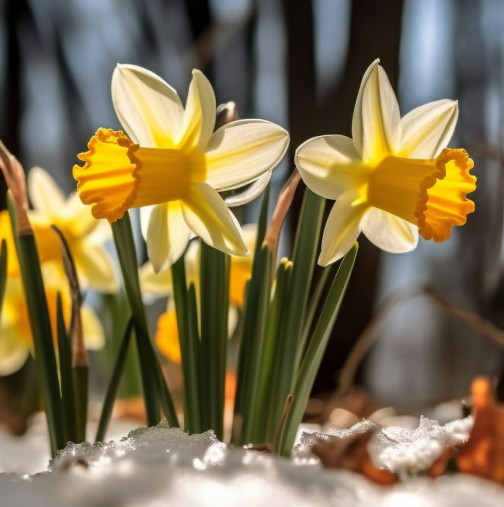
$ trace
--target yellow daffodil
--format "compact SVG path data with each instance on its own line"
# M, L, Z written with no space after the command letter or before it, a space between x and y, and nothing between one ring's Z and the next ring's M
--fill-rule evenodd
M167 311L159 317L155 338L156 345L162 354L175 364L180 364L181 360L175 307L173 302L170 270L164 270L156 274L153 269L152 264L148 263L141 268L140 279L143 291L160 296L169 295ZM230 311L228 328L231 333L236 324L236 309L242 309L244 305L245 287L251 276L253 257L251 255L244 257L231 257L230 267L229 294ZM199 242L192 241L185 255L186 280L188 284L193 283L199 300L199 259L200 255ZM254 223L243 226L243 231L246 245L250 253L254 251L257 234L257 227Z
M61 258L61 250L59 238L50 225L56 225L62 232L68 244L75 263L81 286L105 292L112 292L118 289L112 260L103 245L111 236L110 226L104 221L96 220L92 215L88 207L82 204L77 193L73 192L66 198L62 191L51 176L41 168L35 167L28 173L28 194L34 209L29 212L29 218L33 228L41 262Z
M60 239L50 225L55 224L62 232L68 244L75 262L81 286L107 292L112 292L118 289L112 261L104 247L104 242L110 238L110 229L105 222L94 219L88 207L83 205L75 191L67 199L51 176L41 168L33 168L28 175L28 192L34 208L29 214L41 263L61 259ZM0 239L6 239L8 254L8 263L7 270L9 276L19 276L20 269L14 242L9 214L4 209L0 214Z
M326 265L339 259L348 251L362 231L373 244L386 251L396 253L411 251L416 247L419 233L424 238L440 242L450 238L452 226L465 224L467 213L474 211L474 203L465 196L476 189L476 178L469 173L474 164L464 149L446 149L455 127L458 115L458 103L451 100L441 100L420 106L401 118L397 100L385 72L376 59L367 70L363 78L355 106L352 127L352 139L339 135L322 136L308 140L296 150L296 164L306 185L317 194L336 201L328 217L323 236L319 264Z
M216 113L216 99L210 83L200 71L194 69L185 109L175 91L157 75L143 68L131 65L118 65L112 76L112 98L118 119L129 137L118 131L99 129L88 144L89 151L78 155L84 166L74 165L73 174L78 183L77 188L83 203L92 205L93 216L113 222L123 216L127 209L141 207L142 230L147 242L148 254L156 272L176 261L186 249L192 231L208 244L231 255L246 255L247 251L240 227L218 192L242 187L259 179L279 163L288 146L288 134L284 129L270 122L259 120L244 120L228 123L214 132Z
M20 276L11 276L7 278L6 289L2 308L0 328L0 375L5 376L13 373L22 367L28 357L33 351L33 344L26 301ZM62 300L65 320L68 325L70 319L71 301L67 282L61 268L56 263L49 261L42 266L43 275L54 344L57 344L56 317L56 298L58 291L62 294ZM93 310L87 305L83 305L81 311L85 343L87 348L93 350L101 348L104 343L104 333L100 322Z

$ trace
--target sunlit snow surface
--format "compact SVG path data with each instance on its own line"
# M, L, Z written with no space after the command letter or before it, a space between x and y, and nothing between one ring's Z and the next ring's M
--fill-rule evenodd
M90 444L70 445L60 453L44 472L33 475L0 474L1 507L25 505L42 506L102 507L107 506L147 507L176 506L255 506L259 505L334 506L422 507L427 506L503 506L504 489L492 483L468 476L458 475L436 479L413 479L393 487L377 486L361 476L350 472L322 469L316 460L308 454L306 445L313 436L306 432L301 438L296 459L288 460L259 452L229 447L218 441L211 432L191 436L161 424L155 428L134 430L125 438L104 444ZM387 466L410 467L411 462L425 443L430 449L423 458L425 463L435 455L433 442L453 443L465 439L470 428L470 420L461 420L455 429L424 419L417 430L380 429L369 447L375 462ZM333 434L344 436L361 434L373 423L362 422L348 430L333 430ZM424 443L409 454L405 450L409 442L415 446L421 439ZM396 444L399 459L393 464Z

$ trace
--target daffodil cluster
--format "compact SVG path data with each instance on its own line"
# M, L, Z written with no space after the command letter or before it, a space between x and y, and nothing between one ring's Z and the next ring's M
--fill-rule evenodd
M46 332L34 339L43 357L52 326L51 348L56 332L56 292L62 293L64 317L69 320L70 297L63 274L60 241L52 225L66 238L81 286L111 293L117 289L113 266L103 244L110 236L110 222L129 305L123 337L103 408L97 439L103 439L131 337L135 335L148 425L159 422L161 407L170 425L178 426L178 416L152 344L142 294L148 292L169 297L167 308L159 320L155 341L163 356L182 366L184 381L184 421L187 431L200 432L211 428L222 439L228 335L234 330L237 309L242 317L232 438L235 443L274 441L276 453L289 453L351 274L357 253L356 241L361 232L380 249L394 253L411 252L417 245L419 236L437 242L448 240L454 226L463 225L475 204L466 196L476 189L476 179L470 172L474 164L464 149L447 148L458 118L458 102L443 99L419 107L402 117L388 77L376 59L365 72L354 109L351 138L340 135L325 135L305 141L295 152L296 173L279 199L268 228L268 197L264 198L258 226L242 228L230 207L256 198L287 151L290 135L279 125L259 119L230 121L216 129L216 98L211 85L202 72L194 70L184 106L176 91L158 75L136 65L118 65L112 75L112 102L122 130L98 128L72 169L78 191L66 198L49 175L37 167L29 173L28 190L33 207L24 223L31 238L22 245L28 259L39 258L44 279L33 291L30 305L24 307L19 264L27 296L30 292L30 274L34 280L42 276L16 259L10 220L17 212L0 214L0 233L8 244L8 279L0 332L0 374L8 374L21 366L32 348L28 322L43 321ZM300 176L309 190L305 194L292 255L277 262L276 249L281 228ZM62 406L74 408L58 385L57 374L44 385L53 453L63 445L56 432ZM128 209L140 208L140 220L149 262L139 270ZM94 348L104 340L98 320L83 307L83 331ZM13 174L20 164L0 146L0 167L15 185ZM316 256L323 267L340 260L338 271L327 269L315 272ZM334 201L320 240L326 199ZM43 358L47 378L55 366L54 356ZM45 291L47 312L35 308ZM16 207L26 218L27 199ZM18 198L23 195L24 175L16 189ZM65 425L72 427L72 412L67 409ZM82 398L87 390L76 383L75 390ZM59 374L69 376L60 365Z

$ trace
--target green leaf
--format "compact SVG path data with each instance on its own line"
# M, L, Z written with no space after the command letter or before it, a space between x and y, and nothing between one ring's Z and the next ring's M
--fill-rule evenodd
M325 204L325 200L306 188L296 234L293 257L293 267L288 290L289 297L284 300L278 340L276 367L272 381L272 392L270 410L270 416L274 422L267 424L276 428L279 423L287 395L292 391L295 374L298 368L299 349L303 347L302 340L302 332L305 321L306 310L316 258L319 246L319 240Z
M273 437L273 432L274 428L270 431L268 427L268 418L270 407L270 402L271 384L273 376L273 371L275 367L275 356L277 345L278 331L281 320L281 310L284 305L284 301L288 296L287 290L290 275L292 271L292 262L285 258L282 258L277 269L275 285L275 291L268 312L262 347L262 355L260 359L260 369L257 380L257 402L251 413L253 430L252 436L253 442L271 442Z
M171 266L172 273L173 293L175 304L181 355L184 384L184 423L186 431L190 433L198 433L202 431L202 427L200 407L200 367L198 325L198 319L196 307L195 289L192 283L189 292L187 287L184 256Z
M77 442L74 387L72 372L72 360L71 343L68 337L63 315L61 293L57 293L57 327L60 377L62 398L65 427L65 441Z
M353 268L358 249L357 242L344 257L332 284L307 349L305 356L298 372L293 393L293 401L286 419L279 445L276 451L279 455L288 456L291 452L298 427L301 422L311 391L316 376L341 305Z
M101 413L101 414L95 439L96 442L104 441L105 436L110 420L121 377L123 371L132 334L134 327L134 322L133 317L130 317L124 332L110 381L109 382Z
M246 287L245 301L245 305L243 317L243 333L240 345L237 373L237 384L235 397L233 427L231 441L237 445L243 443L243 432L244 414L247 392L251 389L247 386L250 381L251 362L251 358L253 354L255 335L251 330L255 319L255 309L253 301L257 302L258 298L259 284L257 280L258 274L260 275L264 258L261 254L267 224L269 193L269 185L263 197L258 225L258 231L252 269L252 276Z
M207 245L201 241L200 274L200 301L201 323L200 358L200 390L202 399L207 400L205 408L201 413L203 426L202 430L213 429L218 439L223 439L224 402L225 398L226 359L227 355L229 294L229 256Z
M50 440L51 452L53 456L66 445L63 417L63 411L51 328L37 248L33 234L18 235L17 217L10 190L7 194L7 202L20 265L23 284L34 345L36 375L45 408Z

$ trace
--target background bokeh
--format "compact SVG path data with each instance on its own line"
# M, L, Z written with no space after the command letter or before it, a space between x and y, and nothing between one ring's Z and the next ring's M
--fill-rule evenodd
M28 168L38 164L51 172L68 192L74 187L70 169L92 133L100 126L119 128L110 99L110 77L116 62L141 64L164 77L184 98L193 67L201 68L213 82L219 102L234 100L242 117L259 117L277 122L291 132L291 153L274 175L272 200L292 169L292 151L306 138L329 133L350 134L351 116L362 73L375 58L379 58L399 96L402 114L425 102L443 98L459 99L460 119L451 145L465 147L474 159L479 188L473 197L478 211L443 245L421 242L416 252L400 256L381 253L361 237L361 249L351 285L315 387L320 393L334 390L341 366L382 303L388 299L428 284L459 308L469 310L500 325L504 300L501 278L504 180L502 172L504 127L504 2L497 0L91 0L2 0L0 22L0 137ZM356 376L378 400L399 405L430 403L466 393L472 376L481 372L499 377L502 367L502 350L482 334L446 314L433 299L422 294L400 302L381 320L375 343ZM246 220L254 220L255 208L244 211ZM284 249L288 252L289 236L285 234ZM291 230L296 225L293 212Z

